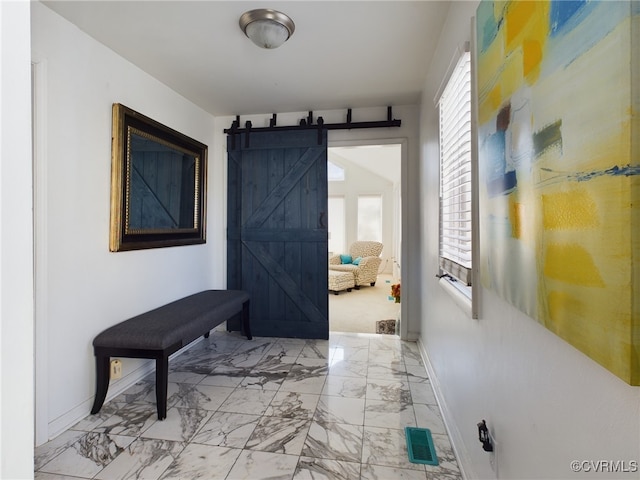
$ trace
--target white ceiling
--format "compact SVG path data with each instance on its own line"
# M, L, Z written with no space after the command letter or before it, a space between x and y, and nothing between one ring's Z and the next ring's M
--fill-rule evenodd
M328 1L67 1L55 0L42 2L93 37L199 106L215 116L326 110L378 106L416 105L449 5L448 1ZM240 30L237 21L243 12L255 8L272 8L288 14L296 24L295 34L279 49L267 50L256 47Z

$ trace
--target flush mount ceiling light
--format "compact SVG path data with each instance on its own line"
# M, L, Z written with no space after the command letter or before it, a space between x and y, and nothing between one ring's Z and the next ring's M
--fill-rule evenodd
M263 48L272 49L279 47L294 33L295 27L294 23L291 18L281 12L269 9L254 9L246 12L242 14L239 20L240 27L247 37L251 39L253 43Z

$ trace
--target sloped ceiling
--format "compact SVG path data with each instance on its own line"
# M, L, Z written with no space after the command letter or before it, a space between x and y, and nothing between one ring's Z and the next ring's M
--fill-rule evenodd
M430 60L449 7L449 1L252 1L54 1L42 2L96 39L213 115L238 115L417 104ZM256 47L239 28L238 19L243 12L255 8L272 8L288 14L295 21L296 29L291 39L278 49L267 50Z
M388 145L370 145L347 147L330 147L328 159L343 164L346 162L350 162L383 178L395 185L399 184L401 176L401 144L390 144Z

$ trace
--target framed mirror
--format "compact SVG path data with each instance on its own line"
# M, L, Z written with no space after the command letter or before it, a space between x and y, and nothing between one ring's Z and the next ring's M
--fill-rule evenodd
M120 251L205 243L207 146L120 104L113 104L110 250L114 252Z

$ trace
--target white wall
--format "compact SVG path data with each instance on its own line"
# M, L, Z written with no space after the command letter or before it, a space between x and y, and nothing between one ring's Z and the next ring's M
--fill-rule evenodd
M438 179L437 112L432 101L457 47L470 39L470 19L475 13L477 2L453 2L423 91L421 122L422 234L425 251L421 267L423 300L420 341L427 352L433 374L432 380L439 392L453 439L468 478L582 478L570 470L571 460L640 461L640 388L629 386L543 327L503 301L490 291L481 290L480 320L473 320L466 316L435 278L438 262ZM497 443L496 456L484 452L478 440L476 424L485 418ZM581 476L591 478L638 478L638 472L612 474L589 472Z
M38 284L45 292L38 292L36 340L46 345L36 358L37 378L48 381L37 385L37 418L46 410L48 437L53 436L87 414L93 401L95 381L92 339L103 329L127 318L199 290L225 287L224 226L224 188L221 182L223 164L214 153L214 118L120 57L41 4L32 3L32 57L45 72L38 93L46 119L40 123L45 130L38 135L45 147L36 160L36 174L46 197L37 202L36 240L39 252L36 262ZM109 247L111 138L111 107L114 102L121 103L210 146L208 180L207 243L203 245L111 253ZM151 366L148 360L123 359L123 378L110 388L109 396L141 376Z
M328 182L328 195L343 197L345 201L345 241L344 250L334 254L346 253L350 245L358 239L358 197L364 195L380 195L382 200L382 242L384 246L381 254L382 260L380 271L390 274L393 270L395 246L394 223L394 217L396 209L393 183L388 180L345 159L336 154L330 152L328 157L331 161L345 169L345 182Z
M393 106L393 118L401 120L401 127L341 130L330 130L328 136L329 147L383 144L402 144L401 168L402 172L402 222L401 249L404 262L402 266L403 290L401 336L406 339L416 339L418 334L421 302L419 284L421 247L419 238L420 210L406 207L418 203L420 196L418 153L419 140L418 117L419 111L417 106ZM230 127L235 117L216 117L215 141L218 146L215 153L218 161L226 163L226 142L223 130ZM353 121L358 122L387 120L387 107L353 109ZM343 110L319 111L314 112L314 118L322 116L325 123L346 123L346 109ZM297 125L300 119L307 118L308 112L292 112L286 113L276 112L278 116L278 125ZM241 116L241 126L244 127L245 121L250 120L253 128L267 127L272 113Z
M32 172L31 155L29 2L0 2L0 298L0 479L33 478L33 319L32 234L31 214L32 202L31 180Z

